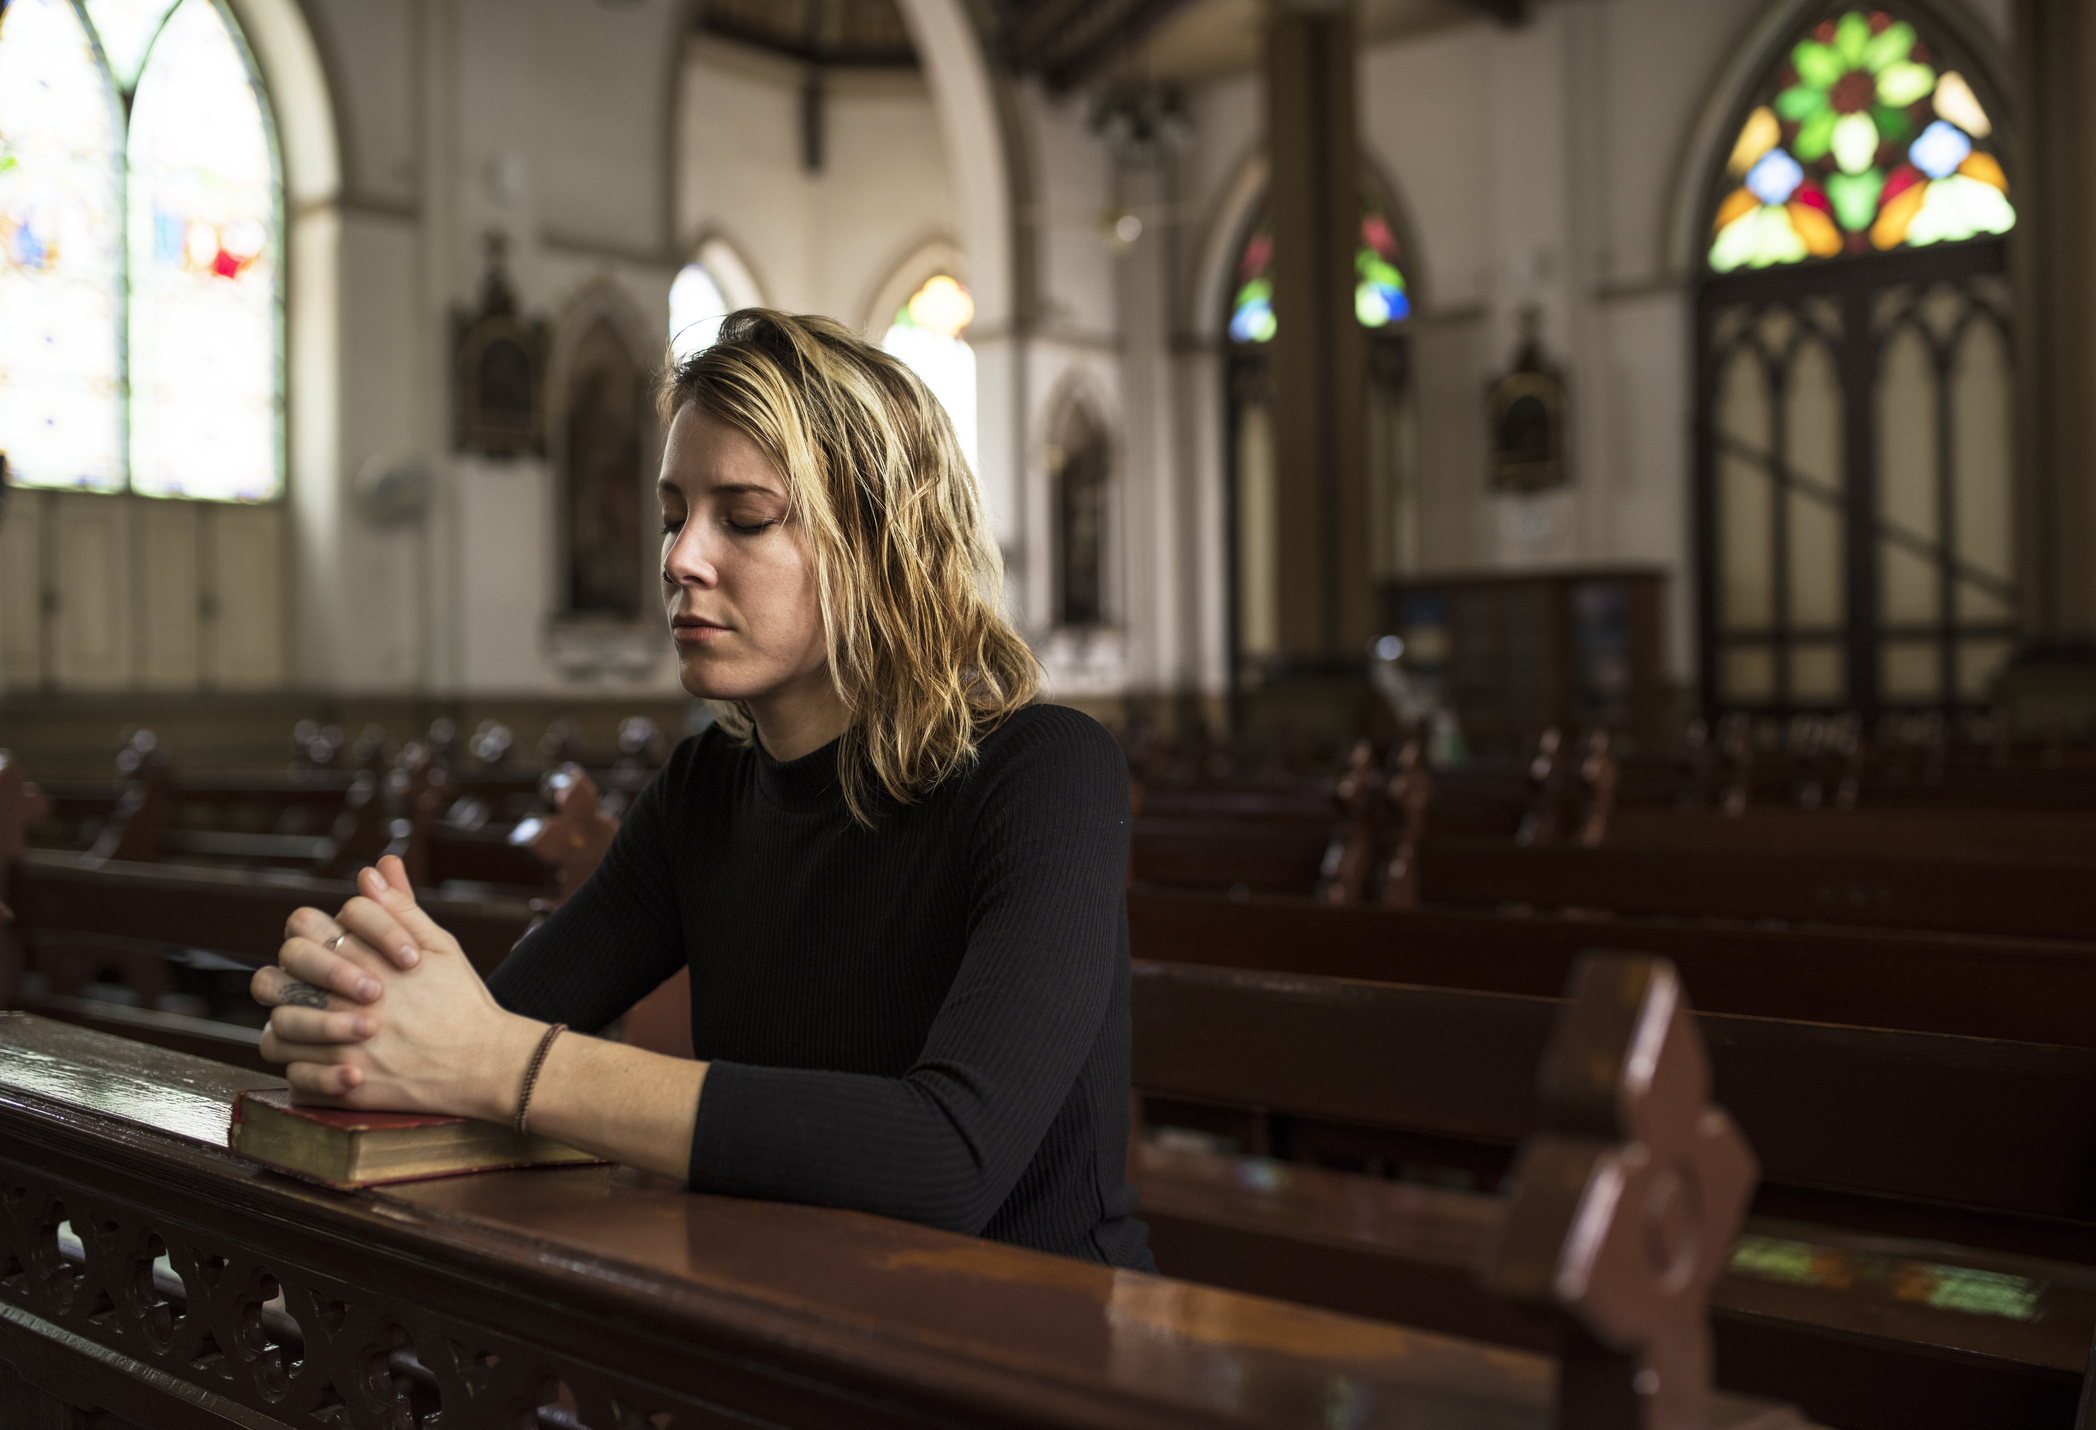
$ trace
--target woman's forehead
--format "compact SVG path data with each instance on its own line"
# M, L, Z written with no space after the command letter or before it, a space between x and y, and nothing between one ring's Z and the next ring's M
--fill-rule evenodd
M687 497L752 492L785 495L787 482L762 448L742 430L689 402L676 413L666 443L659 485L681 491Z

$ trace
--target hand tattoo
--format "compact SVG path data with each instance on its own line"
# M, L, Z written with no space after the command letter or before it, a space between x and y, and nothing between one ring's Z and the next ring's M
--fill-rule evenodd
M279 994L283 1004L324 1010L328 1004L328 995L325 990L305 982L293 980L280 987Z

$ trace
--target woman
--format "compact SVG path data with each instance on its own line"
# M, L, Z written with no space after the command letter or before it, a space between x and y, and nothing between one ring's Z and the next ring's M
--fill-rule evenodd
M632 1165L687 1178L693 1190L856 1208L1134 1269L1152 1267L1125 1173L1129 1083L1129 961L1122 883L1129 834L1126 769L1110 736L1080 713L1038 704L1031 653L1000 612L1001 567L948 419L906 367L827 320L751 310L729 317L716 344L683 362L665 384L670 427L661 476L663 594L686 690L729 711L707 734L685 741L629 813L597 873L483 985L453 941L417 907L398 860L367 870L337 918L301 909L276 966L256 973L254 996L274 1010L262 1046L303 1097L361 1107L440 1111L508 1122ZM691 969L694 1062L572 1034L602 1028L683 965Z

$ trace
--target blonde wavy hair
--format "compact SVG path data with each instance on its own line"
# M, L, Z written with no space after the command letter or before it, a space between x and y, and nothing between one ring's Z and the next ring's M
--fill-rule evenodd
M974 762L981 737L1038 693L1038 662L1003 610L1001 555L987 528L977 487L943 407L908 366L827 318L746 308L726 317L714 344L670 366L659 393L665 427L688 402L741 430L765 452L786 480L788 524L798 526L816 570L830 671L850 718L839 755L843 792L854 819L872 827L875 787L907 805ZM738 739L749 740L754 722L742 702L718 702L722 722Z

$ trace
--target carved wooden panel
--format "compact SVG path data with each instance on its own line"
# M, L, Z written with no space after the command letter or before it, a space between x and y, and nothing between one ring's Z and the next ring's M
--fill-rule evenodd
M6 1159L0 1162L0 1302L135 1362L285 1424L365 1430L513 1430L541 1423L609 1430L664 1430L724 1423L699 1405L494 1325L439 1312L390 1282L381 1263L358 1268L359 1284L284 1249L263 1249L240 1236ZM92 1408L92 1384L38 1387L85 1409ZM0 1359L14 1359L10 1341L23 1330L18 1317L0 1324Z

